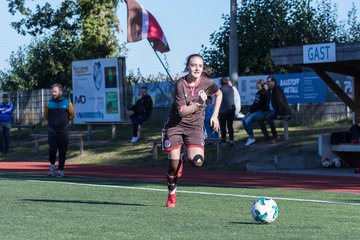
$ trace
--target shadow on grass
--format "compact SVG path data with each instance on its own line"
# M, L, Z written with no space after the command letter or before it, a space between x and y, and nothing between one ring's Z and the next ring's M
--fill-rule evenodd
M246 225L259 225L259 223L253 222L229 222L229 224L233 224Z
M71 200L59 200L41 199L22 199L22 201L36 202L45 203L69 203L84 204L103 205L112 205L131 206L139 206L143 207L144 206L149 206L147 205L142 204L124 203L107 202L101 201L89 201Z

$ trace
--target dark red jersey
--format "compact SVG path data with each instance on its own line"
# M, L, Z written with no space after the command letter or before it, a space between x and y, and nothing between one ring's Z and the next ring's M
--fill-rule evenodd
M210 97L214 95L219 89L217 85L214 81L210 79L202 76L195 86L190 86L187 82L185 77L176 81L175 86L175 98L171 109L169 115L168 121L165 125L165 128L169 128L173 127L177 125L188 127L193 126L203 126L205 114L204 115L205 104L196 111L195 112L184 117L179 116L179 110L183 107L191 105L197 103L199 98L198 93L201 90L205 91L206 95Z

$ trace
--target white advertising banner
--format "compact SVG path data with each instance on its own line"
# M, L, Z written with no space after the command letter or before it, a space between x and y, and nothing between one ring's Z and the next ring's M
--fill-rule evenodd
M72 66L73 101L75 113L74 123L77 124L93 122L119 122L121 118L120 100L122 99L120 95L120 79L122 69L117 58L108 58L104 59L97 59L78 61L73 61Z

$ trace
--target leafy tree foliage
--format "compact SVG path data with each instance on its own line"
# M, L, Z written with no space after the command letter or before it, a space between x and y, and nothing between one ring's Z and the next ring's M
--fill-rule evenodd
M359 24L356 18L356 11L355 6L349 14L349 21L350 29L343 32L339 29L346 28L344 23L343 25L337 23L337 7L331 3L331 0L321 0L314 6L311 0L242 0L238 7L237 16L238 49L239 63L238 70L241 75L266 74L296 72L300 70L297 66L275 66L272 62L270 55L270 48L284 47L335 41L336 42L342 42L356 40L359 34ZM216 76L227 76L229 71L229 52L230 16L223 15L224 23L219 30L210 35L210 41L211 47L202 46L202 50L206 63L214 69Z
M0 71L0 83L2 88L6 90L13 90L20 89L25 90L50 87L54 82L59 82L68 87L71 87L71 61L76 60L95 58L100 58L120 56L123 46L119 46L118 41L115 34L119 27L119 23L116 14L116 10L119 0L63 0L58 9L53 9L49 3L45 3L42 7L37 3L33 11L28 7L25 6L26 0L7 0L9 5L9 12L13 14L20 13L23 17L20 21L11 23L13 27L20 34L24 35L28 34L34 37L30 45L25 47L20 48L10 56L10 70L6 71Z
M351 10L348 13L348 19L346 23L342 23L342 28L341 26L338 36L339 34L339 42L360 42L360 23L358 19L358 10L353 3Z

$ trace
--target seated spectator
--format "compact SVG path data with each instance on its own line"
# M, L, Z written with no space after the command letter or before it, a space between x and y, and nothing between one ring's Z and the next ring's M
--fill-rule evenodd
M248 138L245 145L246 146L250 145L256 142L253 131L252 123L260 120L263 118L265 110L266 110L267 92L265 86L265 82L262 80L258 80L256 83L256 87L258 90L255 96L254 102L253 103L249 110L249 111L242 120L243 126L248 135Z
M283 91L276 83L276 79L272 76L268 76L266 82L268 89L268 94L266 106L266 110L264 114L262 119L258 121L259 125L264 136L265 141L269 140L272 143L276 143L279 139L278 133L277 133L274 121L277 116L288 116L292 115L291 110L289 106L285 95ZM265 120L269 124L272 134L272 139L270 137L265 124Z
M141 124L149 119L151 115L152 111L153 103L151 98L147 93L147 88L142 86L141 91L141 97L137 100L135 104L129 108L128 112L127 112L129 117L133 124L133 136L131 140L131 143L136 143L138 140L140 136L140 132Z

